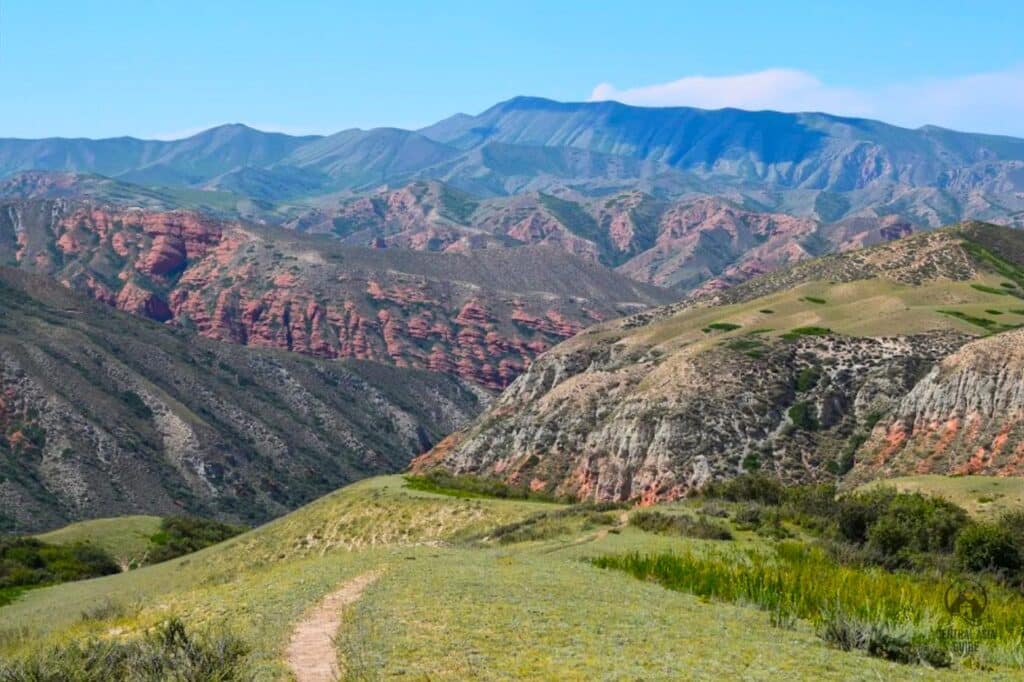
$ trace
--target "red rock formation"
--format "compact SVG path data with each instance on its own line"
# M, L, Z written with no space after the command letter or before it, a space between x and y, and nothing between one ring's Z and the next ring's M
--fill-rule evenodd
M36 268L127 312L193 327L203 336L229 342L279 348L321 357L352 357L457 374L487 387L500 388L512 381L536 355L594 320L618 313L604 301L589 301L585 313L580 310L580 298L562 300L547 293L510 296L455 277L408 274L399 269L404 258L397 250L394 263L364 268L354 262L334 263L306 243L270 238L237 222L222 221L188 211L156 212L60 200L48 206L52 222L43 229L17 231L20 258L32 259ZM389 199L388 210L409 209L425 199L411 190Z

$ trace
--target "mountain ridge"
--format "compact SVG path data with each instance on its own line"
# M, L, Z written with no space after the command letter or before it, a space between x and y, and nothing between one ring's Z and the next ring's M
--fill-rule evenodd
M486 392L448 376L353 360L325 361L282 352L207 341L185 331L122 313L70 290L43 276L0 266L0 530L38 531L86 518L135 513L212 515L235 521L264 522L358 478L401 469L411 457L480 410L491 398Z
M942 434L942 415L949 405L935 400L957 376L970 376L969 402L955 401L961 421L978 410L996 420L985 429L950 427L947 458L932 462L929 472L944 473L944 463L960 467L983 447L993 463L974 464L972 471L1020 470L1009 458L1018 450L1020 395L1006 377L1019 375L1019 358L993 371L999 379L995 399L986 392L995 380L982 369L949 360L969 344L1009 343L1024 323L1024 233L977 223L917 235L879 246L803 262L720 294L711 294L592 327L545 353L472 425L450 436L413 464L416 469L444 468L456 473L498 477L516 485L599 500L632 500L647 503L678 498L715 480L757 469L788 482L864 480L885 470L911 472L922 446ZM950 361L963 372L949 380L939 366ZM1014 408L997 418L988 405L991 401Z
M492 195L510 194L532 182L537 190L576 187L598 191L609 182L648 183L653 191L676 197L695 183L706 193L719 193L729 188L754 196L767 185L782 191L851 192L853 206L879 201L878 190L887 187L938 187L961 193L977 190L1000 196L1024 189L1024 139L962 132L928 126L912 130L871 120L814 113L753 112L736 109L705 110L686 107L635 107L614 102L565 103L520 96L497 104L476 115L460 114L415 131L392 128L352 129L330 135L295 137L280 133L267 133L236 124L217 127L182 140L158 141L129 138L88 139L0 140L0 176L29 169L94 172L131 181L215 189L223 176L247 170L265 173L264 198L322 195L341 190L364 190L380 184L431 178L451 183L459 189ZM551 175L554 159L536 155L538 150L580 156L570 176ZM777 207L810 212L799 197L783 197ZM608 158L589 170L586 165L602 155ZM356 172L370 160L372 171ZM306 179L297 185L288 181L298 175ZM648 166L619 169L623 163ZM489 159L496 152L503 161Z

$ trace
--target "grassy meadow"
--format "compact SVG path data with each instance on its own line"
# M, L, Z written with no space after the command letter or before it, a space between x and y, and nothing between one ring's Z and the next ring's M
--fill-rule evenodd
M943 498L963 508L973 515L985 518L997 516L1004 512L1024 509L1024 479L1011 477L968 476L917 475L888 479L876 480L861 486L860 490L871 490L883 486L893 487L902 492L918 492Z
M175 618L199 634L227 633L245 645L245 679L290 679L282 655L292 629L305 611L349 579L378 568L384 573L345 613L336 651L347 679L680 679L811 677L836 680L1014 678L1022 673L1005 636L982 666L967 657L942 668L896 662L837 646L821 636L823 606L838 598L856 615L895 609L901 627L929 628L939 621L941 582L931 577L840 566L804 547L805 531L785 522L776 538L719 516L705 523L675 522L671 517L700 515L703 502L694 499L656 508L656 515L613 507L576 507L548 502L452 495L409 487L402 476L388 476L359 482L263 527L188 556L117 575L29 591L0 611L0 658L18 660L73 642L143 641ZM993 614L1016 627L1024 602L1015 593L993 589ZM691 582L674 582L644 565L663 556L690 562ZM787 611L766 600L774 592L794 604Z

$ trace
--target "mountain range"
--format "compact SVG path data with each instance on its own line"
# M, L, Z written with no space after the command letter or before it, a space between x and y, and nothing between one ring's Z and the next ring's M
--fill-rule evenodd
M497 477L551 492L603 499L669 500L714 479L760 469L786 480L860 480L907 471L1015 473L1019 395L999 387L1003 418L984 402L985 387L1017 375L1010 347L1023 320L1020 227L1024 222L1024 140L813 114L638 107L516 98L474 116L460 114L417 131L378 129L299 138L230 124L181 140L0 140L0 264L11 300L5 335L4 498L16 511L1 521L10 527L49 525L110 510L164 512L176 507L235 520L263 520L353 478L402 468L416 454L418 465ZM976 414L990 414L997 431L960 427ZM315 415L293 401L296 389L319 400ZM285 449L265 452L247 439L250 431ZM118 479L133 457L140 460L135 479ZM935 230L968 217L1008 225L973 223ZM89 386L88 405L66 393ZM942 456L920 461L937 438ZM337 448L327 434L347 433Z
M564 103L521 96L496 105L476 116L459 114L417 131L388 128L343 131L333 135L297 137L262 132L237 124L218 127L182 140L86 139L0 140L0 177L27 170L95 173L137 184L226 191L265 201L283 201L407 184L412 179L434 179L483 198L530 191L576 191L590 196L639 189L666 198L705 194L728 195L752 208L798 214L831 222L867 211L894 213L934 226L965 218L1019 217L1024 209L1024 139L964 133L928 126L914 131L874 121L817 114L633 107L612 102Z

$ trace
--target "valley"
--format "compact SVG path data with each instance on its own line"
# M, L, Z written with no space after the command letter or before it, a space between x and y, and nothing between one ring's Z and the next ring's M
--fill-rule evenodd
M831 115L515 98L414 129L385 127L293 136L233 123L169 138L0 138L0 680L198 680L555 679L1014 679L1022 674L1024 534L1024 139ZM948 607L948 593L969 583L985 594L984 619Z

